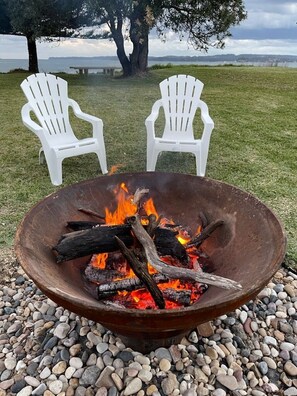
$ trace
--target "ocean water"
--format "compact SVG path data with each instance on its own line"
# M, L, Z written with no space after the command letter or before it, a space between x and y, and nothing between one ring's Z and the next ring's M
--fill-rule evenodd
M81 58L77 57L73 58L60 58L39 59L39 72L50 72L55 73L62 72L72 74L78 73L78 71L70 68L70 66L95 66L102 67L107 66L120 68L121 66L117 58L115 57ZM0 59L0 73L6 73L12 70L19 69L28 70L28 59ZM210 61L203 62L191 61L187 62L183 61L174 61L166 60L162 61L158 60L149 60L149 66L156 64L165 64L183 65L190 64L214 66L227 64L242 65L243 63L223 61L219 62L208 62ZM247 62L243 65L268 66L297 67L297 62L286 62L274 64L267 62ZM94 70L89 73L95 73L99 71Z

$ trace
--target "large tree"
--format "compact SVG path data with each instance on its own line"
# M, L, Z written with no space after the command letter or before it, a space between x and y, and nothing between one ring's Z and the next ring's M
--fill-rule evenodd
M69 28L77 28L81 16L83 0L0 0L0 11L3 10L2 18L0 18L0 33L25 36L27 40L27 46L29 58L29 72L38 72L38 61L36 44L36 40L41 39L50 40L54 38L67 37Z
M118 57L126 76L145 72L148 64L149 40L149 34L154 27L161 40L166 40L166 32L172 31L179 35L181 40L185 40L196 49L206 51L211 46L222 48L224 44L224 39L231 35L230 28L240 23L246 16L243 0L192 0L188 1L178 0L86 0L86 4L92 18L88 25L98 26L107 29L98 35L94 29L88 37L101 37L113 39L116 45ZM133 45L131 54L127 55L125 48L125 39L129 39Z

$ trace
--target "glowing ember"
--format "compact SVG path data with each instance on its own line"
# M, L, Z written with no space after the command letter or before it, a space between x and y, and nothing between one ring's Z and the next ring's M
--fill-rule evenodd
M141 221L143 225L148 225L148 216L153 215L159 220L159 227L164 228L169 227L178 230L176 237L181 244L185 245L191 240L192 236L186 231L174 224L173 220L164 218L160 218L152 198L147 199L141 205L134 195L130 194L125 184L123 183L114 191L117 202L117 208L113 211L105 207L105 221L106 225L116 225L125 224L126 218L141 213ZM158 288L161 290L165 300L165 309L171 309L178 308L190 305L196 302L204 291L206 286L193 282L167 279L167 281L158 284ZM158 308L150 292L141 285L137 290L127 291L119 291L114 295L108 298L109 303L121 305L127 308L148 309L156 309ZM108 270L117 271L118 275L115 275L112 282L116 282L125 279L135 279L135 275L127 262L122 256L121 261L125 260L125 265L120 265L121 269L117 268L118 254L116 258L115 253L102 253L93 256L90 264L94 269L103 271ZM196 248L190 247L187 251L189 262L186 268L190 269L201 270L199 263L199 253ZM162 260L167 264L175 266L180 266L178 260L170 256L163 256ZM148 270L151 275L158 273L148 262ZM197 229L197 233L201 232L200 225ZM102 284L99 280L97 284Z

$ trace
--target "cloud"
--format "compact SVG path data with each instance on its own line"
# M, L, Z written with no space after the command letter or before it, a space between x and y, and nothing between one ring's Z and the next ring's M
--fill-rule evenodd
M208 54L218 54L231 53L238 54L245 53L282 54L297 55L297 1L263 0L245 0L245 5L247 12L247 19L243 21L240 25L231 29L232 37L226 40L225 50L209 48ZM48 57L71 56L93 56L116 55L116 48L114 44L108 40L84 40L75 38L64 40L58 43L53 43L39 42L37 45L39 59L47 59ZM151 33L149 47L150 55L154 56L171 55L203 55L203 53L196 51L184 41L180 41L178 37L172 32L168 32L166 36L166 42L164 43L153 34ZM0 35L0 58L21 59L28 59L26 39L22 37ZM131 53L131 46L126 43L127 47L127 54Z

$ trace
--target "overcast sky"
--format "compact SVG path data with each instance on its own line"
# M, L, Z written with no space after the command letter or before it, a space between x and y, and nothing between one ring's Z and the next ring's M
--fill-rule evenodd
M274 54L297 55L297 1L275 0L246 0L245 4L248 15L247 19L238 27L232 29L233 38L226 40L225 50L210 49L208 55L232 53L237 54L249 53L252 54ZM93 56L116 55L115 49L115 45L111 42L104 40L88 40L71 39L58 43L38 43L38 55L40 59L47 59L48 57L67 56ZM173 34L168 34L166 44L162 43L159 39L150 37L150 56L177 55L203 55L203 53L194 50L184 42L180 42ZM7 59L27 59L27 53L26 40L22 37L0 35L0 58Z

